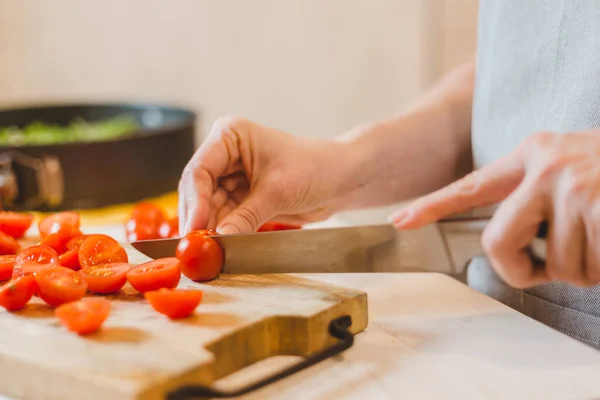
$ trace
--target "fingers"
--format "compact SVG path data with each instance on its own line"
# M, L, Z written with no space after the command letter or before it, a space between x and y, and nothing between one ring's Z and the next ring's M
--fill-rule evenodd
M256 191L258 193L249 195L240 205L223 218L216 230L221 234L234 234L255 232L263 223L268 221L273 216L268 212L273 209L270 205L270 199L266 196L262 196L260 191Z
M463 178L439 190L417 200L403 209L391 215L389 221L398 229L412 229L424 226L446 216L467 211L473 208L494 204L506 198L517 186L524 177L524 167L520 149L508 156L471 173Z
M546 270L535 268L526 249L535 236L540 223L547 218L545 210L545 201L543 195L538 191L533 190L532 185L528 182L524 182L501 204L483 233L482 242L487 255L493 267L501 278L509 285L518 288L525 288L549 281Z

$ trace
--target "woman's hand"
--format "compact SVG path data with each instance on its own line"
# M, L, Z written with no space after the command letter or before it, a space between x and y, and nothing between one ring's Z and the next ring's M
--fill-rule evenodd
M553 280L567 282L580 286L600 284L600 130L581 133L563 134L539 133L527 138L518 149L504 158L473 172L462 179L418 200L390 217L393 224L399 229L417 228L449 215L503 201L483 233L482 242L492 265L505 282L517 288L524 288ZM534 237L539 224L546 219L550 227L547 245L547 261L544 269L535 269L525 250Z
M224 234L255 232L262 224L270 220L299 224L326 219L335 211L346 187L351 179L353 160L349 145L341 142L296 137L237 117L221 118L214 124L208 137L189 162L184 171L179 186L179 215L182 234L198 229L213 228Z

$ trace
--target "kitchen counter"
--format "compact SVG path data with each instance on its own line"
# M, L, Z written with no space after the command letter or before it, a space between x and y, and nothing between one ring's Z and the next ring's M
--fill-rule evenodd
M304 274L298 276L362 290L368 293L369 325L365 331L357 335L354 346L335 359L328 360L275 384L239 398L244 400L265 399L369 399L428 398L493 399L516 398L539 399L600 399L600 353L523 315L445 275L437 273L398 273L392 274ZM215 383L217 387L230 389L296 361L296 357L279 357L255 365ZM121 240L125 239L121 224L109 226L86 226L84 232L103 232ZM11 400L1 396L0 400Z

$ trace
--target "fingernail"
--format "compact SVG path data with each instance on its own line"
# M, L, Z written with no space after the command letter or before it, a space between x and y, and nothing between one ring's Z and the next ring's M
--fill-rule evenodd
M237 228L234 225L230 224L226 224L228 225L221 226L216 228L217 233L223 235L230 234L234 234L238 233L238 232Z
M398 225L400 224L407 219L410 214L410 210L409 208L405 208L398 211L392 214L388 217L388 222L394 224L394 225Z
M187 221L184 226L183 233L182 231L183 235L184 235L190 232L190 223L191 222Z

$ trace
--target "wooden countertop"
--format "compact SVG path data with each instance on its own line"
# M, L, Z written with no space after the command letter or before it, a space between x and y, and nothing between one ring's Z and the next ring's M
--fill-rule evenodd
M240 398L245 400L264 399L360 399L437 398L484 399L525 398L530 399L600 399L600 353L523 315L443 274L397 273L393 274L304 274L299 276L361 290L368 292L369 324L365 331L357 335L355 345L336 360L329 360L275 384ZM281 357L263 362L218 382L216 386L228 389L295 361L295 357ZM120 239L123 235L121 224L101 228L89 226L89 232L104 232ZM0 400L10 400L1 395Z

